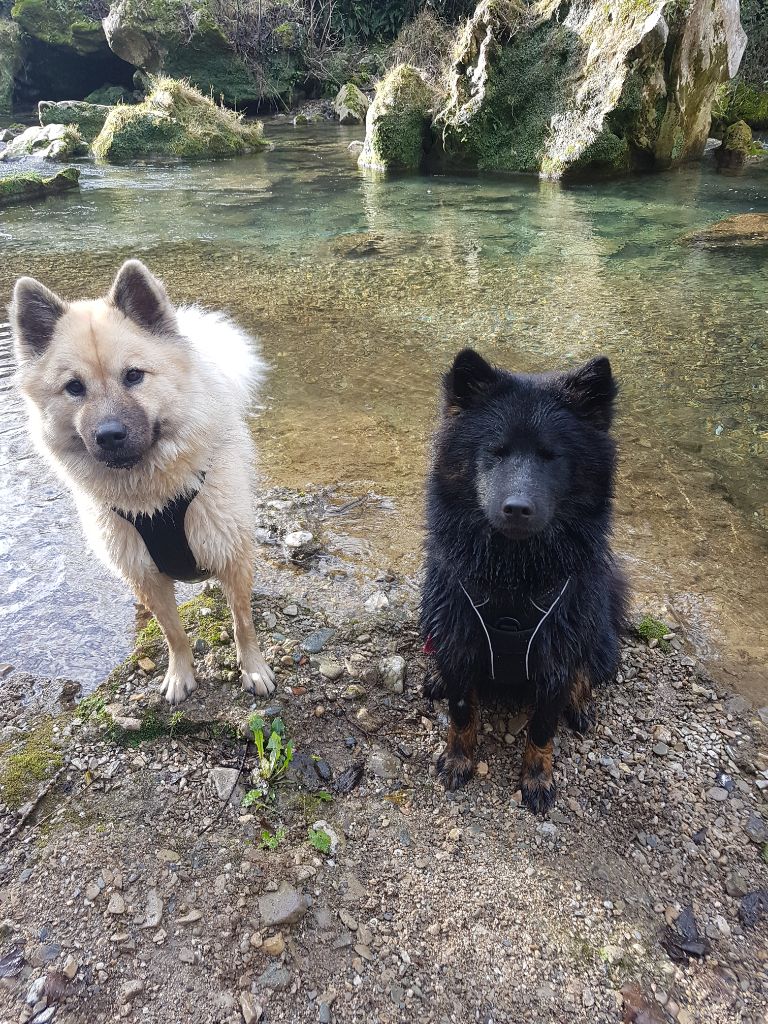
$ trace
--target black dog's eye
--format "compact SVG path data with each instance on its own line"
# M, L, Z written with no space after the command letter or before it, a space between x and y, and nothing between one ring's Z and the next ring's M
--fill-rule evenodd
M124 376L124 383L127 385L134 385L139 383L144 379L145 371L136 368L132 368L127 370Z
M554 460L557 456L555 452L545 447L539 447L537 450L537 456L541 459L545 461L550 461Z
M492 457L498 459L502 459L509 454L509 447L501 445L490 449L490 453Z
M85 385L78 379L72 379L66 384L64 389L69 395L77 397L78 396L82 396L85 392Z

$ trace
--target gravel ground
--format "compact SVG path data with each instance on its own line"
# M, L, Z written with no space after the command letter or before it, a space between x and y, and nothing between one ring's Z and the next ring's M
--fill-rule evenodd
M158 697L163 656L144 645L92 698L75 705L76 682L39 680L11 671L0 685L0 773L16 807L0 806L0 1021L293 1022L634 1022L639 1024L765 1022L768 1003L768 746L768 713L718 689L674 637L667 652L636 639L626 643L618 683L600 694L598 728L586 739L561 731L556 768L560 799L546 820L521 809L518 785L525 715L485 708L476 776L462 792L446 793L433 774L447 726L443 706L431 707L419 694L424 665L413 613L414 582L324 560L314 498L292 502L283 495L264 517L264 539L275 556L267 587L254 598L255 619L281 681L268 706L253 705L232 679L234 653L224 623L213 643L206 596L189 619L202 686L174 716ZM246 724L253 710L282 717L297 751L291 768L266 805L242 805L257 758ZM307 841L312 827L323 831L332 848L322 853ZM261 843L263 830L280 837L274 850ZM309 527L313 541L291 535Z

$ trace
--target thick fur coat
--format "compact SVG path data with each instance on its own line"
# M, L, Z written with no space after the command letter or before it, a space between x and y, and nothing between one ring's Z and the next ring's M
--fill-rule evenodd
M444 404L427 492L426 570L422 603L422 630L436 670L425 686L428 695L448 697L451 722L447 748L439 764L439 774L449 789L463 784L472 775L479 700L490 695L533 708L524 760L522 786L524 802L535 811L547 811L555 796L552 762L553 736L562 713L579 731L589 727L593 714L590 689L615 675L625 614L625 585L611 554L610 539L616 447L609 433L616 387L607 359L597 359L571 374L532 376L512 373L493 367L471 350L460 353L444 382Z
M244 688L265 695L273 690L273 676L258 647L250 607L255 551L253 514L254 448L246 416L266 369L255 342L224 315L193 307L173 308L161 283L137 260L123 265L107 298L67 303L34 279L22 278L16 285L11 311L19 385L27 404L31 434L37 446L72 492L87 538L100 559L132 586L137 596L156 616L169 641L169 666L163 689L170 703L181 701L195 688L192 655L176 610L173 580L159 571L130 517L160 513L174 498L192 497L183 522L186 540L198 566L220 579L233 612L236 643Z

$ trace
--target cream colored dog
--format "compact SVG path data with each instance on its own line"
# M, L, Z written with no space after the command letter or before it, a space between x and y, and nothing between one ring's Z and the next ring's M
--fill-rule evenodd
M173 580L218 576L233 614L235 640L244 690L265 696L274 690L274 675L259 649L250 607L255 549L253 512L254 448L246 418L253 392L266 371L254 341L223 315L191 307L173 308L161 283L136 259L123 264L107 298L67 303L34 279L21 277L15 287L11 313L20 388L26 398L33 440L72 491L88 540L105 563L132 586L139 600L154 614L168 641L169 663L162 689L170 704L182 702L196 687L190 644L178 617Z

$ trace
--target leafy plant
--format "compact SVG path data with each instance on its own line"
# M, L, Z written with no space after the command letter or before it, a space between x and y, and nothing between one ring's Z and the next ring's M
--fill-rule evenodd
M258 794L251 800L252 804L259 798L266 798L272 789L283 779L293 759L293 742L285 738L285 726L281 718L275 717L269 726L261 715L255 714L249 720L249 726L258 755L258 764L252 776L258 787L246 795L246 801L251 793Z
M313 848L319 852L326 855L330 852L332 843L331 836L322 829L315 829L311 827L308 830L308 841Z
M285 837L286 833L284 828L279 828L273 833L267 829L263 829L261 833L260 844L261 849L275 850Z

